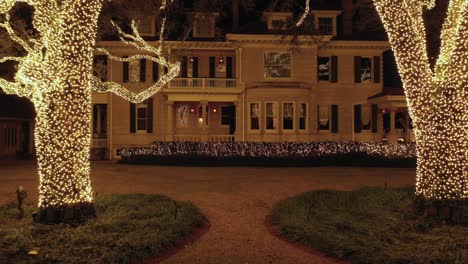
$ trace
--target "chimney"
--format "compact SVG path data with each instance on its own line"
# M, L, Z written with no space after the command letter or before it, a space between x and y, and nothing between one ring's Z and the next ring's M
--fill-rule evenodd
M232 0L232 8L233 12L232 24L232 29L233 33L238 33L239 29L239 14L240 4L240 0Z
M343 35L348 36L353 34L353 0L342 0L342 23Z

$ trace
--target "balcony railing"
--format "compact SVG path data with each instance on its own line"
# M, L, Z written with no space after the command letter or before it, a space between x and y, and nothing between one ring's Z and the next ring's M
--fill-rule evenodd
M175 78L169 82L169 88L203 89L230 88L237 88L237 79L233 79L211 78Z
M236 136L227 134L223 134L221 135L174 135L174 141L177 142L234 142Z

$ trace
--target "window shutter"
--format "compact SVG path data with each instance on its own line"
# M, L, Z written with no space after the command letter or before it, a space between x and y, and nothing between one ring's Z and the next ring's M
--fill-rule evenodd
M361 83L361 57L359 56L355 56L354 59L355 77L355 83Z
M233 78L233 57L227 57L226 60L226 78L231 79Z
M215 56L214 58L213 56L209 58L210 69L208 70L210 70L209 74L209 78L215 78L216 73L215 70Z
M128 83L129 81L129 62L125 62L127 61L123 62L123 83ZM128 58L128 56L124 56L124 58Z
M377 123L378 107L376 104L372 104L372 122L371 120L372 124L371 123L372 127L372 132L375 133L378 131Z
M338 133L338 124L339 120L338 113L338 105L332 105L331 108L331 129L332 133Z
M151 98L148 98L146 104L147 102L147 119L148 117L147 132L149 133L153 133L153 99L154 101L153 97L149 97Z
M361 105L360 104L358 105L354 105L354 132L356 133L360 133L362 130L361 110Z
M136 131L136 105L134 103L130 103L130 133L135 133Z
M336 56L332 56L331 59L331 77L330 81L333 83L336 83L338 80L338 57Z
M141 59L140 62L140 81L141 83L145 83L146 81L146 59Z
M378 56L374 56L374 83L380 83L380 57Z
M194 57L193 59L194 59L192 67L193 78L198 78L199 76L199 65L198 61L199 63L198 57Z
M157 62L153 62L153 70L152 68L153 82L155 83L159 81L159 64Z
M185 55L182 59L182 67L181 72L182 76L180 77L184 78L187 78L188 76L188 60L186 56Z

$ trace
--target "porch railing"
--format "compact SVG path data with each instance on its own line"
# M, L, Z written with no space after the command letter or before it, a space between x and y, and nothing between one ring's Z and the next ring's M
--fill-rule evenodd
M212 78L173 78L169 83L168 88L179 88L202 89L206 89L227 88L237 88L237 79L232 79Z
M177 142L233 142L235 137L233 136L235 135L226 135L222 134L224 135L174 135L174 141Z

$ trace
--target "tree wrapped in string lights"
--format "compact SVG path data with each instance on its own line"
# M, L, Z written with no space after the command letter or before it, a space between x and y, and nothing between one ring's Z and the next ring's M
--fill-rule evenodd
M133 102L140 102L152 96L171 79L178 75L180 66L178 62L171 62L163 57L163 36L166 22L165 13L167 0L162 0L160 11L162 18L159 45L152 47L139 36L136 23L132 23L132 34L127 34L118 28L121 39L127 44L135 47L143 54L124 59L113 56L110 58L122 61L140 58L155 61L169 69L167 74L158 82L147 89L137 94L116 83L110 82L102 83L92 75L93 60L98 19L104 0L0 0L0 26L6 30L13 41L19 44L28 55L21 57L0 57L0 62L17 61L18 69L13 82L0 78L0 88L6 93L29 98L34 105L36 112L35 141L38 162L39 184L39 211L37 220L41 222L55 222L83 220L94 216L93 197L90 176L91 119L92 92L112 92ZM33 26L39 33L39 37L27 40L20 38L10 25L10 12L17 2L25 2L34 8ZM98 50L103 53L110 55L106 50Z
M463 200L468 198L468 172L467 168L468 146L468 96L467 92L468 84L468 0L451 0L447 12L441 35L441 50L434 70L431 69L427 54L426 35L426 29L423 19L424 9L435 7L435 0L404 0L400 1L386 0L373 0L387 32L391 46L396 58L399 72L402 79L410 114L413 120L418 156L418 163L416 185L416 192L420 197L430 200Z

